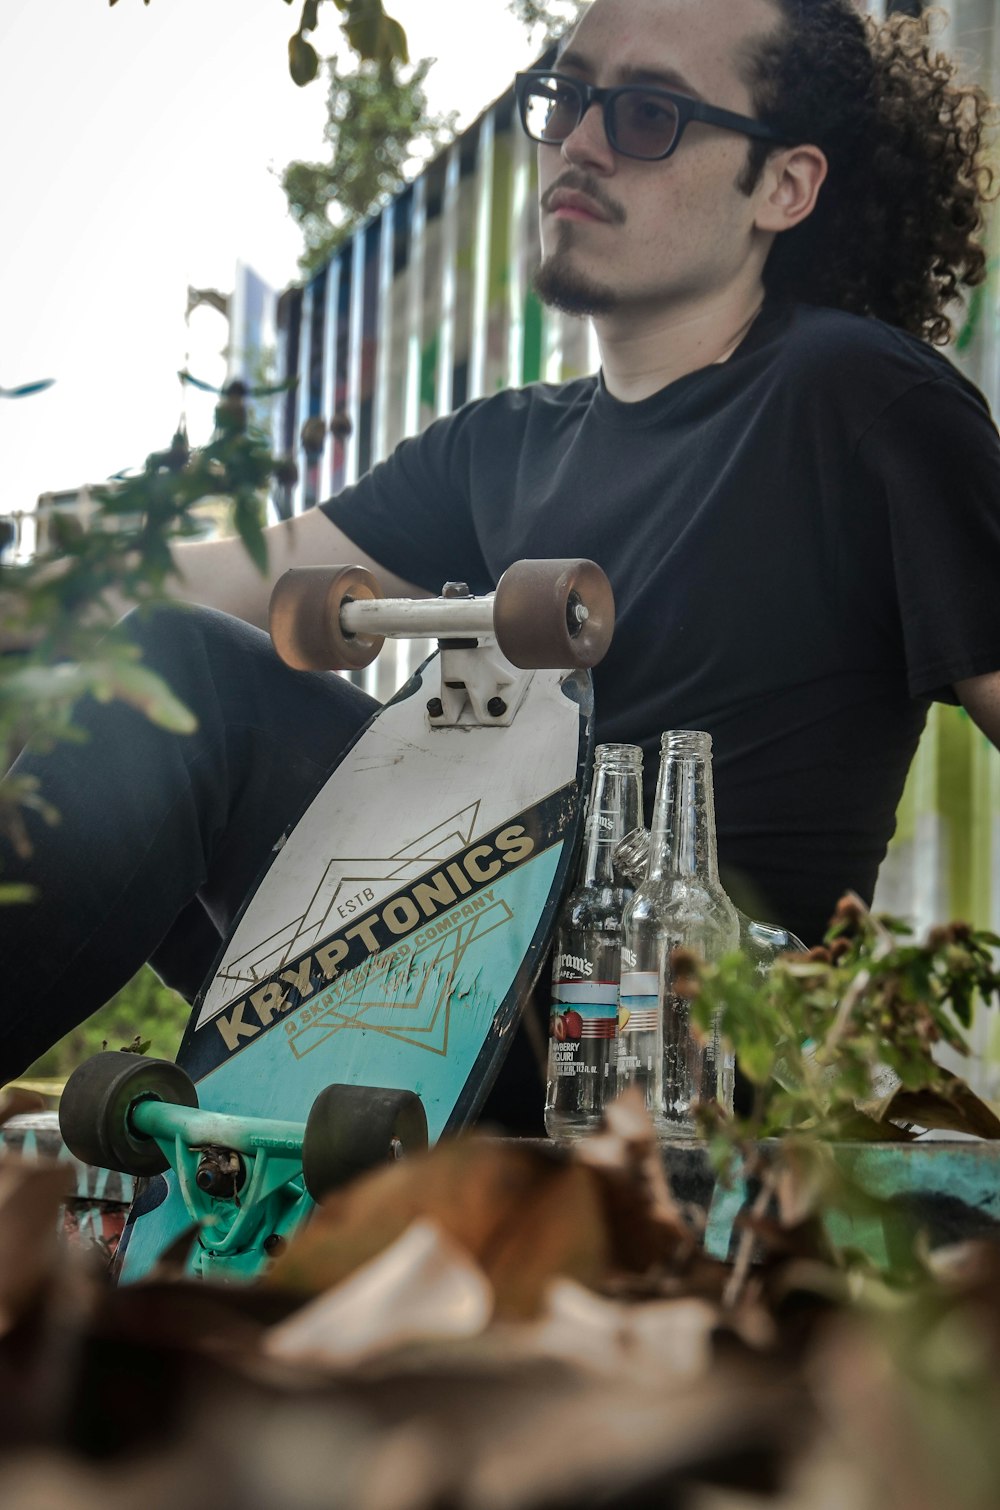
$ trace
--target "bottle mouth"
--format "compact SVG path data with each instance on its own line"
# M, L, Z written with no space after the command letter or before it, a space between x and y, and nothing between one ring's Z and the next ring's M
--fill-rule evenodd
M661 752L662 756L681 757L709 757L712 749L712 736L705 731L685 730L671 730L663 733L661 737Z
M595 764L620 766L630 770L642 768L643 752L640 746L628 744L600 744L595 749Z

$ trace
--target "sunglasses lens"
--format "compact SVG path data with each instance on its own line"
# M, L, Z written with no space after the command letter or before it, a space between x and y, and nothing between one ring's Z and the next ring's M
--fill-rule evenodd
M667 154L676 140L679 120L678 113L673 104L661 95L637 89L629 89L616 97L613 102L610 132L614 146L621 152L637 158L660 158Z
M579 122L581 111L581 95L572 85L558 78L544 78L532 84L524 96L524 124L527 133L533 140L559 144L568 137Z

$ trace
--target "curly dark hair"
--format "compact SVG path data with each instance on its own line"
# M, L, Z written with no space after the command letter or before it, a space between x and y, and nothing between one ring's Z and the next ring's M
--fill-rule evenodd
M750 56L748 76L757 115L791 141L816 144L828 157L829 175L810 218L777 237L763 275L770 293L876 317L939 345L948 341L953 326L947 310L964 286L980 284L986 276L986 256L981 241L984 202L993 197L995 177L986 159L986 137L998 114L980 85L958 82L954 61L934 50L929 19L896 13L879 26L857 11L850 0L773 0L783 22ZM772 148L754 142L739 186L750 193Z

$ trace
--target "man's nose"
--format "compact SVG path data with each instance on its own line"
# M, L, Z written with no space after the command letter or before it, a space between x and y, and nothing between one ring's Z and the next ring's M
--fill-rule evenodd
M615 154L609 143L605 127L603 107L595 100L560 146L562 154L567 163L581 166L585 164L599 171L610 172L615 166Z

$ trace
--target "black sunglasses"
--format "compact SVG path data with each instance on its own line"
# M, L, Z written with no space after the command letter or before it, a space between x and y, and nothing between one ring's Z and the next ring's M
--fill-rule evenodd
M574 76L530 70L515 75L515 93L524 130L533 141L556 146L568 139L594 103L602 106L605 133L612 148L621 155L642 160L663 160L675 151L689 122L697 121L777 144L789 145L779 133L757 120L697 101L662 87L641 85L598 88Z

